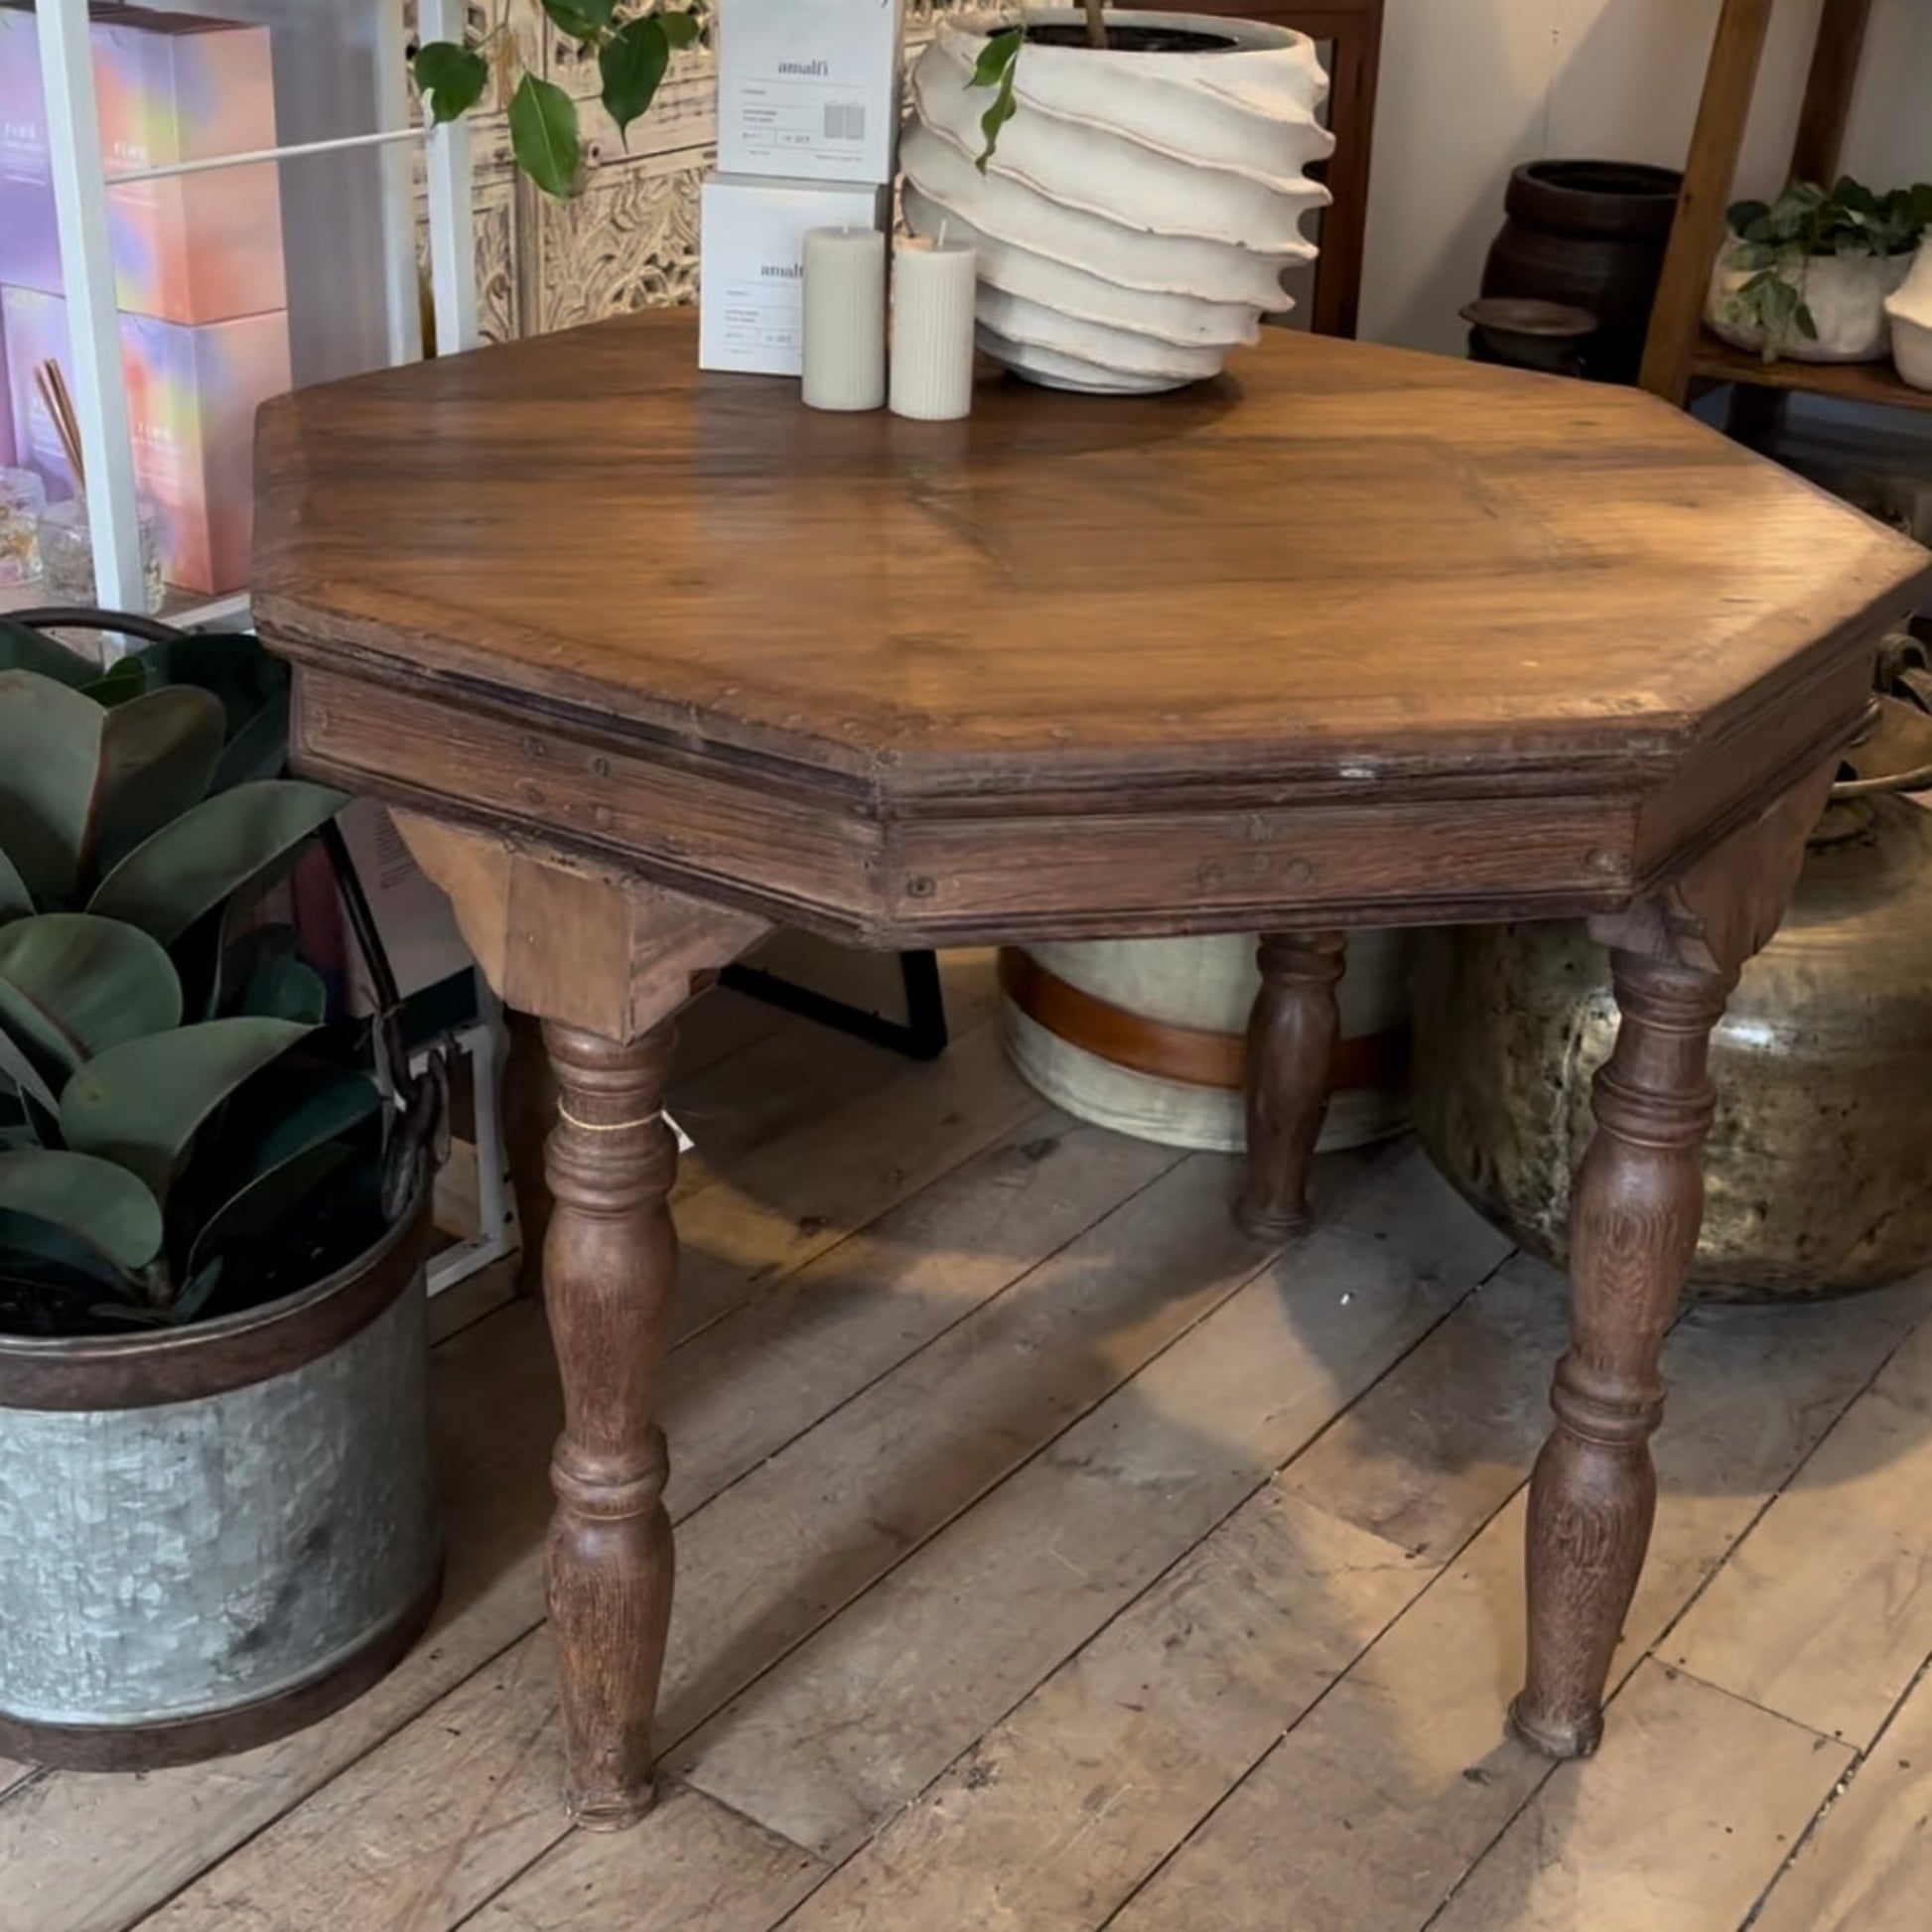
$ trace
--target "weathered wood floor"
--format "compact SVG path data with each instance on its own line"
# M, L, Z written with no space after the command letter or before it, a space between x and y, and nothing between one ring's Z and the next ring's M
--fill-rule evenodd
M763 1928L1197 1932L1919 1932L1932 1894L1932 1280L1831 1308L1692 1312L1674 1331L1658 1536L1628 1630L1604 1753L1557 1770L1503 1739L1500 1717L1517 1669L1523 1486L1564 1322L1560 1284L1463 1209L1407 1145L1326 1163L1318 1231L1286 1258L1243 1242L1224 1213L1232 1166L1118 1140L1045 1109L1001 1062L984 958L950 964L955 1048L923 1068L719 995L693 1016L675 1106L700 1143L679 1183L688 1268L669 1409L680 1587L662 1708L665 1798L637 1831L598 1838L565 1830L539 1561L555 1404L539 1311L484 1279L437 1305L436 1398L451 1527L448 1594L436 1628L387 1682L330 1723L246 1757L132 1780L0 1769L0 1931L330 1932L763 1932Z

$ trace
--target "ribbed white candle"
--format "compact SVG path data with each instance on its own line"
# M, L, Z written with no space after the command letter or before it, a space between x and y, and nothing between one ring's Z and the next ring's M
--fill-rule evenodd
M929 420L952 420L971 414L973 384L976 252L971 246L908 236L897 244L895 260L890 408L898 416Z
M860 411L879 408L885 400L886 236L878 229L849 226L807 230L803 240L803 402L821 410Z

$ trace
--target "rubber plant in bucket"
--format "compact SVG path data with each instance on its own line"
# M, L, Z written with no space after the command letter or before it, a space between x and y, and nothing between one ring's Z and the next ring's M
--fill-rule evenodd
M34 624L0 621L0 1755L88 1768L137 1768L244 1747L322 1716L374 1679L412 1640L433 1606L439 1559L427 1450L422 1272L429 1160L441 1081L412 1084L398 1046L393 986L333 820L343 794L285 778L287 676L248 636L197 637L130 618L60 612L61 628L99 625L147 642L104 672ZM260 920L262 896L318 841L328 853L377 992L377 1021L329 1023L324 981L297 957L292 930Z
M1202 15L1111 9L1089 0L1079 8L1031 8L945 17L911 72L913 116L901 146L904 220L915 233L970 242L979 252L978 334L982 348L1024 376L1051 386L1115 394L1166 390L1218 373L1230 348L1255 341L1261 317L1291 308L1281 276L1316 252L1301 223L1329 194L1303 169L1333 152L1333 139L1316 116L1327 85L1311 40L1282 27Z

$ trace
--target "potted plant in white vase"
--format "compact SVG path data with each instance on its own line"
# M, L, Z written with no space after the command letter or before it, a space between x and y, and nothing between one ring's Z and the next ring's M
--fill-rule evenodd
M1888 343L1885 303L1905 279L1924 228L1932 221L1932 183L1879 195L1847 176L1828 191L1815 183L1793 183L1773 203L1741 202L1727 209L1729 233L1714 264L1705 318L1713 333L1733 345L1758 351L1768 361L1855 362L1882 359Z
M901 145L904 219L914 233L970 241L979 252L978 341L991 357L1050 387L1136 394L1176 387L1218 373L1230 348L1255 341L1262 315L1289 309L1281 274L1315 254L1302 221L1330 197L1303 171L1332 151L1333 139L1316 117L1327 83L1311 39L1278 26L1180 13L1115 10L1090 0L1080 7L1011 9L944 18L911 72L912 116Z

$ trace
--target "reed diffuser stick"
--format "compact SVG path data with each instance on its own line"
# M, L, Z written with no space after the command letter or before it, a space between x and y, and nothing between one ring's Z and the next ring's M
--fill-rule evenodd
M36 373L37 384L74 478L76 491L85 496L86 483L77 416L59 361L51 358L39 364Z

